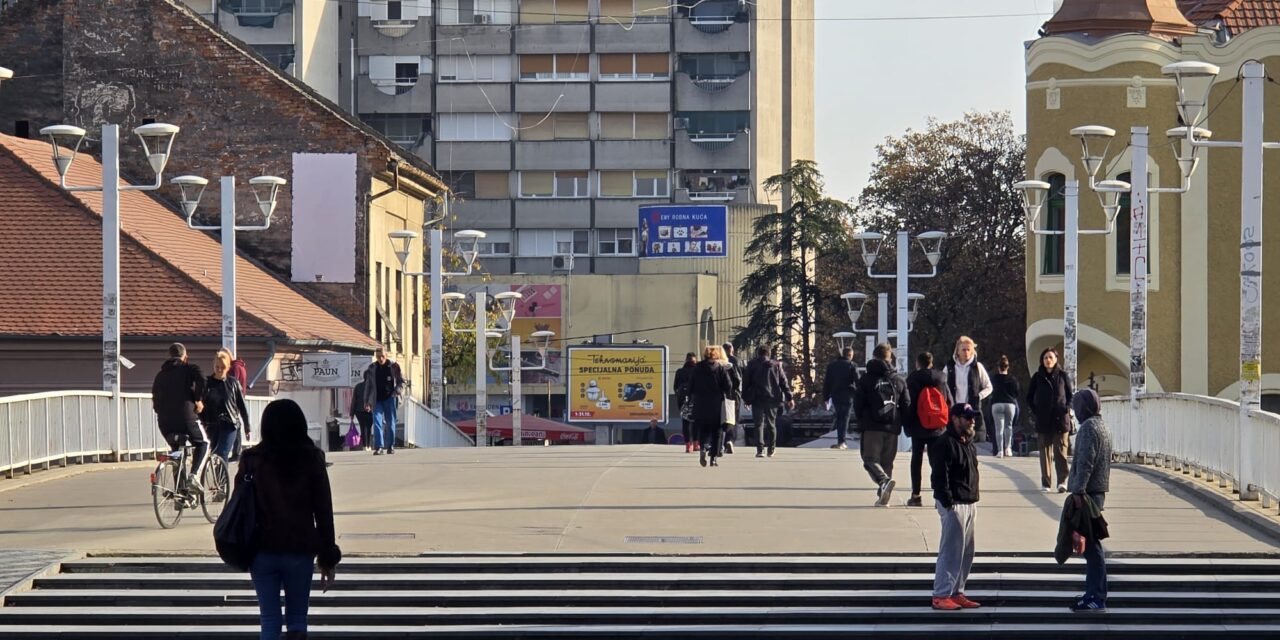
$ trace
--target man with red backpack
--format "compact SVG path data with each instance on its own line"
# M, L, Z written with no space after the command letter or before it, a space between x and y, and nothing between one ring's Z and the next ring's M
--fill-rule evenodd
M949 419L949 407L953 404L952 398L945 374L933 368L933 355L929 352L922 352L916 358L917 369L906 378L908 394L912 401L912 410L907 412L904 427L907 436L912 439L912 454L910 464L912 492L906 504L910 507L922 506L921 492L923 463L929 443L945 432Z

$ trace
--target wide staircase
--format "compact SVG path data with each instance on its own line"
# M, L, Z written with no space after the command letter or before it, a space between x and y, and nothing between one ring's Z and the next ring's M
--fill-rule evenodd
M1062 567L1047 555L979 555L966 593L986 606L972 611L942 612L928 608L934 558L920 555L821 555L807 556L501 555L350 557L340 565L336 586L327 593L312 593L310 638L878 638L1280 638L1280 556L1113 557L1110 562L1110 612L1073 614L1066 608L1082 587L1083 564L1079 558ZM21 591L6 596L0 611L0 639L58 638L256 638L258 613L248 575L229 571L214 557L97 556L64 561Z

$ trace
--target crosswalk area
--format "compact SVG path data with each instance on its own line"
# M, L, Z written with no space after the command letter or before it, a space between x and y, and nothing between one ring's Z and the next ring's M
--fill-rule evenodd
M1083 563L1078 558L1060 566L1048 555L978 555L966 593L984 607L951 613L929 609L934 557L921 555L528 555L494 554L348 558L340 565L337 584L327 593L313 592L310 616L310 638L817 638L1280 638L1280 555L1123 557L1109 559L1110 610L1104 613L1071 613L1068 608L1083 586ZM5 596L0 612L0 638L28 639L62 638L257 638L258 611L249 575L228 571L216 557L107 556L63 560L23 589Z

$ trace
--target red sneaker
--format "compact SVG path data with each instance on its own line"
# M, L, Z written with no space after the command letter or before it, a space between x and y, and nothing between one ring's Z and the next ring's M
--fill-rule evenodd
M693 451L700 451L700 442L696 440L693 444Z
M963 593L959 593L951 597L953 602L966 609L974 609L982 607L980 603L970 600Z
M945 597L943 598L937 597L932 598L932 608L936 610L946 610L950 611L962 609L962 605L957 602L951 597Z
M688 453L692 452L693 448L693 444L691 443L686 443L686 450L685 448L686 453Z

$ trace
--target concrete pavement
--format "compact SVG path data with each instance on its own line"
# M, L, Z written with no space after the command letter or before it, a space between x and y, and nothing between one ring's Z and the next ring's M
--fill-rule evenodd
M339 543L346 553L511 552L804 553L809 552L934 552L939 522L933 508L906 508L908 454L899 454L896 474L900 483L891 508L874 508L875 490L861 466L857 450L780 449L774 459L758 459L744 446L717 468L698 467L697 456L672 445L403 450L392 456L373 456L366 452L330 453ZM188 515L175 530L160 530L153 516L149 493L149 465L124 465L3 490L7 481L0 482L0 549L89 551L212 552L211 527L197 513ZM1109 549L1130 552L1275 552L1274 543L1216 509L1187 501L1168 481L1115 467L1106 515L1113 528ZM979 552L1052 551L1062 496L1040 493L1036 459L982 457L982 488L977 539Z

